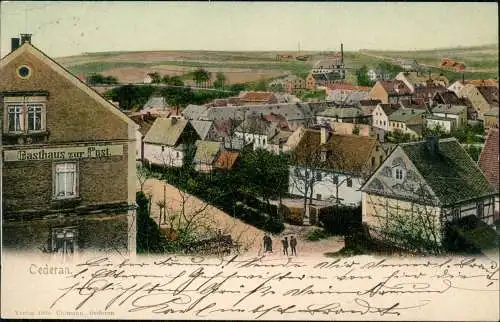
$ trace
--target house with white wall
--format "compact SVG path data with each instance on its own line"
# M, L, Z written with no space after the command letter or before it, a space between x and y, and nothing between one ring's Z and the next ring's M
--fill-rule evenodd
M249 117L238 126L235 131L235 137L243 140L244 144L245 145L252 143L254 151L259 148L267 149L270 139L278 133L279 129L276 123L267 120L263 117Z
M424 118L426 111L424 110L408 108L401 108L394 112L389 115L389 132L400 131L400 132L409 134L414 137L417 138L422 136L424 124Z
M387 238L387 229L403 229L411 226L413 230L421 228L424 232L433 230L439 234L434 240L439 244L442 239L441 230L446 222L458 220L467 216L476 216L489 225L493 224L495 190L490 185L478 166L455 138L443 139L439 140L435 137L428 137L426 140L401 144L394 149L381 165L362 187L362 219L370 228L371 235L375 237ZM422 217L428 225L417 224ZM397 244L404 242L396 238L393 242ZM403 221L398 223L394 218Z
M313 200L326 202L332 204L356 205L361 202L361 194L360 189L365 180L383 161L386 155L379 142L376 138L356 135L342 135L330 132L325 126L318 130L306 129L303 134L298 145L292 151L292 163L290 170L289 190L290 194L298 196L311 195Z
M196 150L193 160L194 168L196 171L203 172L209 172L213 170L215 162L221 151L223 146L223 142L218 142L198 140L195 144Z
M467 106L461 105L443 104L439 104L431 109L433 116L445 118L450 118L455 120L455 126L459 128L467 125Z
M396 111L401 108L401 104L385 104L379 103L375 108L372 113L372 127L383 130L385 134L388 132L390 127L389 116Z
M143 139L143 159L152 164L168 167L182 167L186 154L194 153L194 144L200 138L188 120L173 118L157 118Z

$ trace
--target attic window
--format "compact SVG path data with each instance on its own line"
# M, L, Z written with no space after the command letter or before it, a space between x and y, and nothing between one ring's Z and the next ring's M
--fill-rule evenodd
M29 78L31 74L31 70L28 66L24 65L22 65L17 68L17 73L20 78L25 79Z
M397 180L403 180L404 176L403 169L399 168L396 168L395 171L395 176Z

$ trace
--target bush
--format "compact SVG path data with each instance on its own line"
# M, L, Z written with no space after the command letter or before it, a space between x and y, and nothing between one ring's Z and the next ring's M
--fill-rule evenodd
M236 202L235 207L235 217L239 218L245 222L254 226L260 229L273 233L281 233L284 229L284 225L281 217L276 215L272 216L261 212L240 202Z
M308 232L306 238L310 241L316 241L330 237L331 235L323 229L315 229Z
M150 216L150 201L143 192L136 192L136 201L138 206L137 213L136 249L137 253L159 253L163 252L166 245L166 237L161 233L157 224Z
M344 235L348 234L353 229L360 226L362 221L361 218L361 206L353 207L343 206L340 205L336 206L328 207L320 209L319 217L319 221L326 231L334 235Z
M475 216L468 216L457 220L459 221L447 223L445 227L443 242L445 249L451 252L464 253L480 253L481 251L498 247L497 232L481 220Z
M291 208L284 206L286 205L281 205L280 209L279 210L280 215L283 217L284 222L294 225L303 225L303 218L304 212L302 208Z

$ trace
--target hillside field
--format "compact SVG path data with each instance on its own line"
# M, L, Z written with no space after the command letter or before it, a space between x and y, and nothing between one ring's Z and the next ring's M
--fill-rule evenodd
M224 72L229 84L253 82L263 79L268 80L292 74L303 77L307 75L316 61L326 57L332 53L326 52L301 52L300 55L311 55L310 61L288 60L276 61L276 55L297 55L297 52L279 52L275 51L261 52L186 51L146 51L142 52L119 52L87 53L75 56L56 58L58 62L75 74L81 74L100 73L117 77L123 83L129 83L142 82L146 74L155 71L163 75L176 75L185 77L192 71L201 67L210 71L214 79L217 72ZM447 57L464 62L467 68L463 73L466 79L477 79L498 78L498 45L487 45L487 46L399 52L395 51L384 51L362 50L354 52L345 51L344 58L348 71L347 81L355 81L354 71L363 65L373 69L381 61L394 62L401 58L414 58L421 64L432 71L445 74L452 81L462 78L462 73L441 69L439 65L442 58Z

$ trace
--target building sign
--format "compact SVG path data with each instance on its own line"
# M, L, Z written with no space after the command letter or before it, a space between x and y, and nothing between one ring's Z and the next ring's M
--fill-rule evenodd
M95 145L91 146L74 147L56 148L49 148L17 150L4 150L4 161L8 162L11 161L39 161L48 160L52 161L78 159L100 158L123 155L123 145Z

